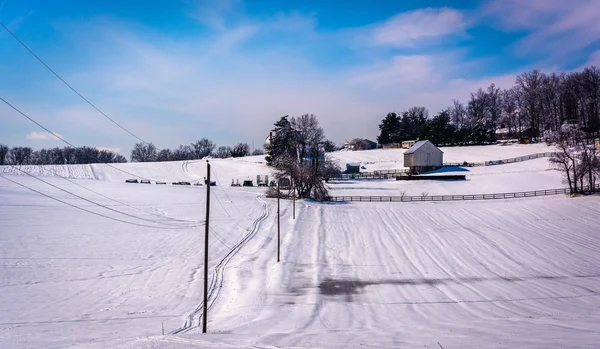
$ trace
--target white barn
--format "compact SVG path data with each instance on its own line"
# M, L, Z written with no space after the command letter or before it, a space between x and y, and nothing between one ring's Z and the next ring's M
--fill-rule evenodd
M431 169L443 167L443 152L431 142L428 140L423 140L416 143L406 151L404 153L404 166L410 168L412 173L419 173Z

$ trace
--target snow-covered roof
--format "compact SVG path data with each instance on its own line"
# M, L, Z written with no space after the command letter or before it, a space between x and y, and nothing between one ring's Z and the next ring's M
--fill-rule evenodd
M425 144L427 143L431 143L435 148L435 145L428 140L423 140L417 142L406 151L404 152L405 156L407 154L412 154L414 153Z
M347 163L347 166L352 166L359 167L360 165L360 163L358 162L354 162L350 163Z

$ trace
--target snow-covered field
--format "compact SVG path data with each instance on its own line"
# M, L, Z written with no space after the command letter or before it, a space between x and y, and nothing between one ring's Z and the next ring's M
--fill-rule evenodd
M597 263L600 258L600 197L555 196L486 202L321 204L298 200L295 221L291 215L291 202L282 202L281 237L281 263L276 263L277 240L276 201L262 197L262 188L229 188L232 177L242 180L270 173L261 156L241 159L212 160L212 175L221 185L211 189L210 275L215 278L209 301L209 334L199 333L197 311L202 299L205 187L160 186L122 183L132 175L103 165L23 168L55 186L83 197L85 201L30 177L14 174L11 168L0 169L0 213L0 348L96 348L279 347L534 348L566 347L595 348L600 341L600 274ZM331 184L332 195L394 195L404 189L408 195L455 193L464 194L563 187L560 173L549 169L547 158L507 165L470 168L465 182L429 182L363 181ZM122 164L114 166L140 177L170 181L197 180L205 176L205 161L148 164ZM474 161L493 160L549 151L537 145L445 149L445 161ZM379 169L388 162L402 168L400 150L334 153L340 163L359 160ZM9 179L91 212L82 211L25 189ZM53 176L77 177L70 182Z

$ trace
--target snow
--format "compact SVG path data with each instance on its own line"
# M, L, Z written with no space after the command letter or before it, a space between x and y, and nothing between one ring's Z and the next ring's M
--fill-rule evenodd
M128 222L124 223L71 208L0 178L0 348L151 348L363 347L416 348L535 348L564 347L595 348L600 340L600 278L596 261L600 260L599 196L573 198L562 196L477 202L409 203L332 203L296 202L296 219L292 219L292 203L281 201L281 263L276 263L277 243L276 200L263 198L264 188L230 188L231 179L255 179L257 174L270 174L262 156L239 159L211 159L212 174L220 186L211 187L210 274L211 289L208 334L200 334L198 310L202 300L205 186L164 186L123 183L131 175L104 165L29 167L44 180L93 201L89 203L4 166L0 171L6 178L91 211ZM392 195L404 189L409 194L475 193L543 189L564 186L560 173L551 169L546 158L512 164L468 168L467 181L361 181L330 184L333 195L350 191L354 195ZM206 161L145 164L119 164L113 166L142 177L172 181L203 179L206 174ZM478 161L499 159L548 151L540 145L444 148L445 161ZM397 149L338 153L333 154L343 163L357 161L379 167L396 158ZM92 204L96 202L126 215ZM53 176L71 177L71 182Z

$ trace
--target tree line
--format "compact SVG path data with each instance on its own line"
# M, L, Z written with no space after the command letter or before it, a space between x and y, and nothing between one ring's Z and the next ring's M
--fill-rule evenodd
M453 100L451 105L431 118L425 107L413 107L401 113L388 113L379 126L380 134L377 138L379 144L399 143L406 140L427 139L438 145L463 145L492 143L496 141L496 131L503 128L506 136L512 138L528 137L533 140L549 140L562 130L565 125L574 125L584 133L585 140L589 143L600 134L600 70L593 66L577 72L547 74L538 70L534 70L520 74L511 88L502 90L492 84L485 89L480 88L470 95L470 99L466 105L457 100Z
M193 160L201 159L209 156L217 158L242 157L253 155L263 155L264 151L258 148L251 152L250 147L247 143L238 143L232 147L228 146L219 146L218 148L214 142L205 138L201 139L188 145L181 145L177 148L172 150L167 148L158 150L153 143L137 143L132 150L130 158L132 162L155 162L170 161Z
M53 165L76 164L107 163L121 163L128 162L124 156L107 150L101 150L94 148L85 146L76 148L72 147L58 147L47 149L34 150L29 147L9 147L0 143L0 165Z

